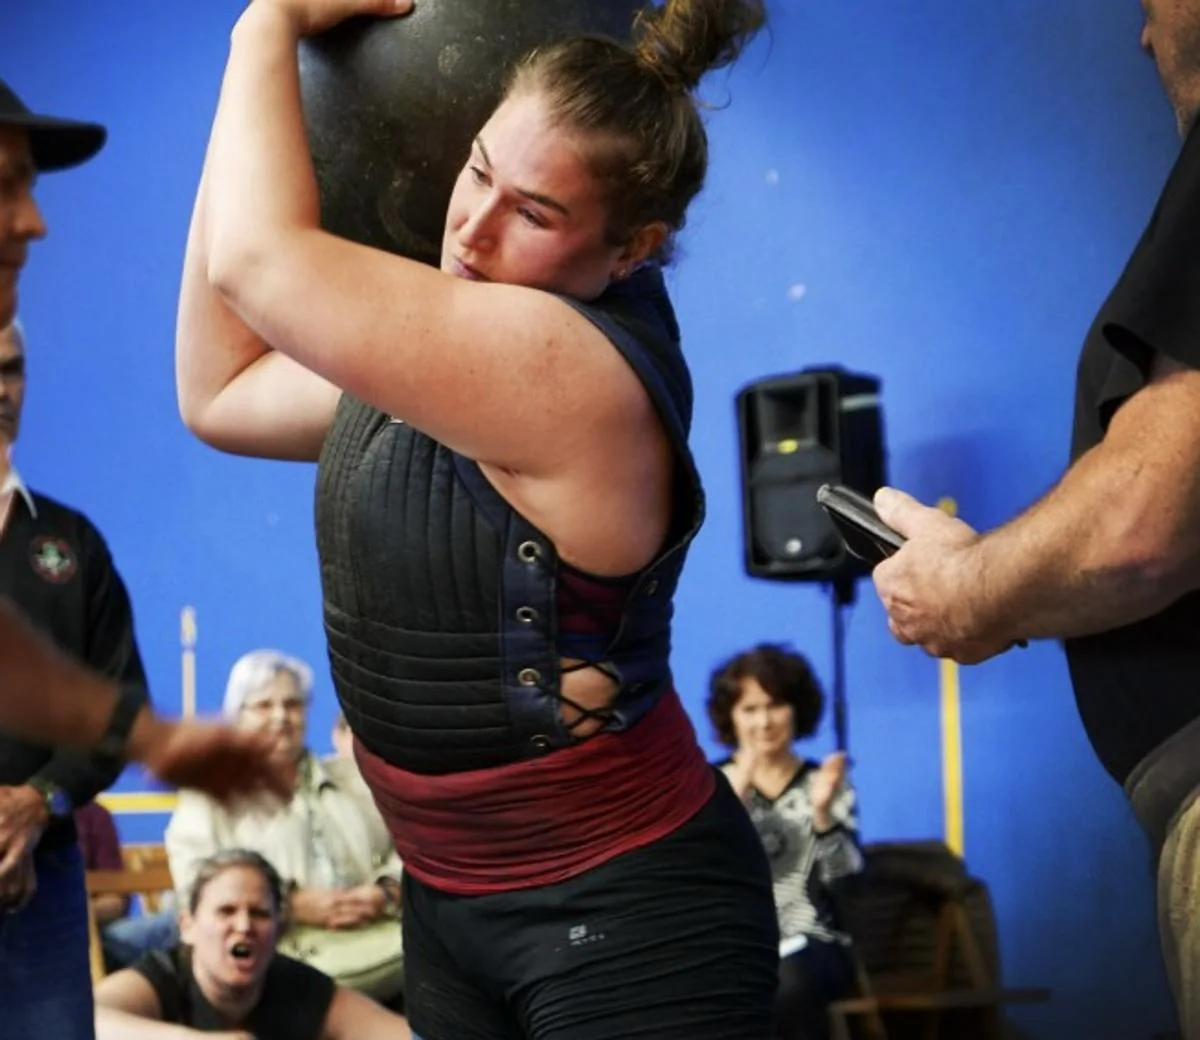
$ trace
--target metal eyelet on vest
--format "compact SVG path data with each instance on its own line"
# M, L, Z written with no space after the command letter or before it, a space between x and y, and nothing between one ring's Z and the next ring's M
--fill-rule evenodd
M547 736L539 734L530 738L530 744L537 752L544 753L551 749L551 741Z
M521 606L516 609L515 614L516 619L522 624L529 625L538 620L539 615L537 610L531 607L525 606Z
M541 678L540 672L532 668L525 668L519 672L517 678L519 683L523 686L529 687L539 685Z
M536 542L527 540L519 544L517 551L517 556L522 562L529 563L534 563L541 557L541 548Z

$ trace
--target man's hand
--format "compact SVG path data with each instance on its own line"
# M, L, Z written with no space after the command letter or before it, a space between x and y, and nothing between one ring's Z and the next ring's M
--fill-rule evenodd
M0 786L0 880L6 878L9 873L18 869L22 861L31 855L49 819L43 795L31 786Z
M37 886L32 851L18 861L15 867L0 876L0 913L14 913L24 908L34 896Z
M393 17L408 14L412 9L414 0L255 0L252 8L269 8L281 12L298 35L305 36L316 34L326 30L343 21L356 16Z
M975 549L981 537L968 525L895 489L884 487L875 494L874 505L882 520L908 540L901 550L873 570L874 585L888 614L890 631L901 643L920 646L930 654L968 664L979 663L1007 649L1012 638L989 631L978 605L985 592L980 586L982 578Z
M140 714L131 733L128 748L129 757L145 766L162 781L173 786L200 790L222 802L228 802L238 797L267 793L289 801L295 789L295 770L273 758L274 742L270 736L261 732L240 730L224 724L195 720L171 722L158 718L147 707Z

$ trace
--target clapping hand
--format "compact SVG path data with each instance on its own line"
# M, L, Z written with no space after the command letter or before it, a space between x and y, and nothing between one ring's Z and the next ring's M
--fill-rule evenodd
M809 785L809 793L813 808L814 826L819 831L826 831L832 826L831 808L834 798L845 780L847 764L845 752L839 751L827 756L811 778Z

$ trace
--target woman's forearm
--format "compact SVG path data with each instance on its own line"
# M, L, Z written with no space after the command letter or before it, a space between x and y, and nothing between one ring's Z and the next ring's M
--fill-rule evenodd
M261 358L270 353L270 348L232 312L209 283L207 275L208 255L205 225L207 220L208 172L206 167L201 176L186 245L177 318L175 354L177 399L181 416L186 426L204 440L210 427L215 425L214 404L226 389Z
M179 1025L141 1017L119 1009L98 1005L95 1009L95 1024L96 1040L191 1040L203 1033Z
M210 190L206 223L209 280L226 299L239 299L245 278L252 278L284 248L282 235L319 228L320 212L317 184L302 117L297 49L299 40L286 17L279 12L255 5L245 11L234 30L209 159Z

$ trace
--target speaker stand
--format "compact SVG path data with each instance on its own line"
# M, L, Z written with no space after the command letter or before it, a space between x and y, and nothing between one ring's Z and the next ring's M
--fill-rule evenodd
M836 750L846 752L848 747L846 689L845 676L845 610L854 604L856 592L856 580L852 578L840 578L829 584L832 612L834 671L832 711L836 746Z

